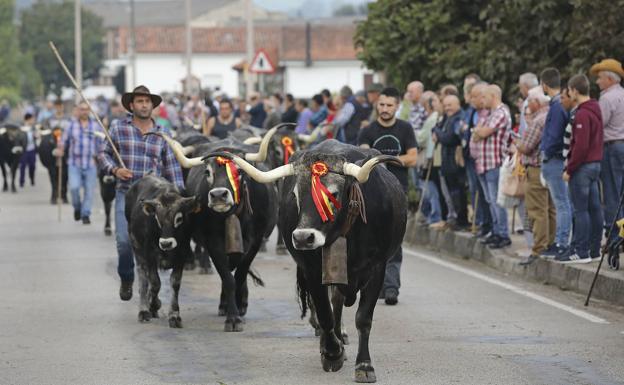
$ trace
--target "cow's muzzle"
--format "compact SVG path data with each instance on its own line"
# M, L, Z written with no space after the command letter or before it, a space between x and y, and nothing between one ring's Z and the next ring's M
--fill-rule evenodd
M208 207L217 212L223 213L227 212L231 209L234 204L233 198L231 192L226 188L218 187L220 188L214 188L208 192Z
M167 238L160 238L159 241L159 246L161 250L166 251L170 251L176 248L177 246L177 242L175 238L171 237Z
M295 249L302 250L313 250L318 248L324 246L325 242L325 235L317 229L308 228L306 229L297 229L293 231L292 236L292 241Z

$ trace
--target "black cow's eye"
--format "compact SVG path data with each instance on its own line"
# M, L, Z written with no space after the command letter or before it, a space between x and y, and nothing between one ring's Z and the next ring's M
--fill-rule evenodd
M174 227L176 228L180 226L181 225L183 221L183 217L182 213L179 212L175 214L174 221Z

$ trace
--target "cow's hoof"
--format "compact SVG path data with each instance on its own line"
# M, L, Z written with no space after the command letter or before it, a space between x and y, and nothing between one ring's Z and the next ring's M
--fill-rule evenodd
M226 316L227 312L226 308L224 307L219 307L218 312L218 316Z
M376 377L374 369L370 363L371 362L362 362L357 364L355 370L355 382L360 383L376 383Z
M243 323L241 319L239 318L235 318L237 319L230 319L225 321L225 325L224 330L226 332L242 332L243 330Z
M347 334L348 333L342 333L341 336L341 340L342 338L343 345L349 345L349 338Z
M170 328L182 328L182 324L181 317L176 315L177 316L170 316L169 319L169 324Z
M17 193L17 190L14 186L11 190L12 193Z
M343 366L344 361L346 360L346 356L343 348L341 348L341 354L336 358L332 358L325 354L321 355L322 366L324 371L329 372L336 372L340 370Z
M153 300L152 301L150 305L150 311L153 317L154 318L158 318L158 311L161 307L162 305L161 301L157 298Z
M201 267L198 273L201 275L213 275L214 273L214 269L213 271L212 267Z
M194 261L193 262L187 263L184 266L184 270L189 271L191 271L195 269L196 265Z
M112 234L112 229L109 227L105 227L104 232L105 235L107 236L111 236Z
M3 186L3 190L1 191L6 192L8 191L8 186Z
M277 245L275 251L277 255L287 255L288 253L288 252L287 248L283 245Z
M138 314L138 320L140 323L144 323L149 322L151 318L151 314L150 312L145 310L141 310Z

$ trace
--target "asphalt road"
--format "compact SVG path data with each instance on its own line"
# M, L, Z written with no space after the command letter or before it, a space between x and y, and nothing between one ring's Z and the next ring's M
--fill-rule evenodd
M345 321L353 344L346 347L348 360L338 373L324 373L321 367L317 339L305 320L300 320L295 291L295 267L290 257L276 256L273 252L260 254L253 265L267 283L265 288L251 286L249 311L243 333L223 333L223 318L216 316L220 281L217 275L200 275L196 272L184 272L180 300L183 329L169 329L165 314L169 301L168 273L162 273L163 281L161 318L148 324L137 323L138 302L136 297L130 302L119 301L114 240L103 234L103 217L99 200L90 227L73 221L71 206L63 206L62 222L57 222L56 207L49 205L46 175L38 172L38 187L28 187L16 194L0 193L0 380L0 384L148 384L171 383L224 384L353 384L356 334L353 308L346 309ZM422 249L405 252L400 300L395 308L378 303L371 335L371 353L379 384L624 384L624 310L597 304L585 309L579 296L542 285L517 281L475 264L443 259Z

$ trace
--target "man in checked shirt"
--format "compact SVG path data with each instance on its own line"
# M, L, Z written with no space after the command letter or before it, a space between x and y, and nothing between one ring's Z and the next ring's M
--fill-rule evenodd
M126 302L132 298L132 286L134 279L134 260L128 232L128 224L124 213L125 203L125 195L131 184L150 172L157 176L161 176L182 189L184 185L181 169L172 151L161 137L155 135L143 136L149 132L156 132L167 135L171 135L170 131L158 125L151 119L152 110L160 104L162 100L160 96L152 94L145 86L138 86L133 91L122 96L122 106L133 115L124 119L120 119L113 124L110 129L110 136L115 146L118 150L127 168L120 167L117 159L114 155L111 143L106 141L98 155L98 160L102 169L117 178L115 202L115 225L118 256L118 273L121 279L120 298Z
M556 210L548 189L540 182L541 166L540 145L549 108L550 97L546 96L540 86L536 86L528 91L527 100L528 112L525 116L527 125L521 136L515 142L516 148L521 155L521 162L527 169L527 178L525 196L525 202L528 215L533 220L533 227L534 241L531 254L518 264L523 266L531 264L554 242L556 230Z

